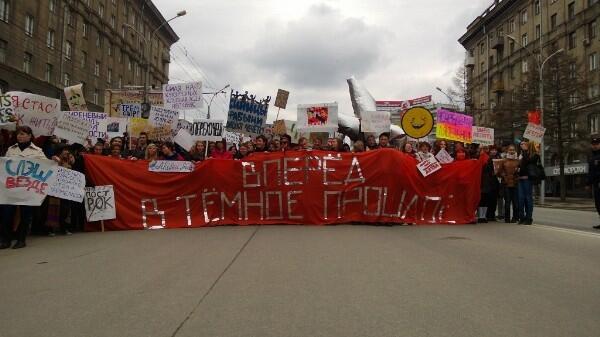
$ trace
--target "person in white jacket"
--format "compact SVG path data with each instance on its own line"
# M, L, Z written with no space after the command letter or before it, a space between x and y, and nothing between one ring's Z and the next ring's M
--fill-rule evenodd
M6 153L6 157L22 157L36 159L47 159L42 150L32 143L33 138L33 133L31 128L27 126L19 126L16 131L17 135L17 143L9 147ZM4 249L9 248L13 237L13 221L17 208L15 205L1 205L2 211L2 218L0 226L0 249ZM12 248L15 249L22 248L26 246L25 240L32 222L33 212L33 206L18 206L20 209L20 220L15 235L16 242Z

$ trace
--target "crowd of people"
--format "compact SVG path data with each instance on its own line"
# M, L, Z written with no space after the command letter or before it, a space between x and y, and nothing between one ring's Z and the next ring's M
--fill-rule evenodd
M455 161L477 159L483 151L490 157L481 172L481 197L477 215L478 222L496 221L501 219L508 223L532 224L533 211L533 188L544 178L539 155L539 148L524 140L517 144L504 144L500 147L492 146L483 146L438 140L433 143L410 141L405 137L391 140L389 133L383 133L377 137L371 135L353 142L352 146L335 137L329 138L324 142L318 138L311 139L301 138L292 144L292 137L286 134L269 138L263 135L239 144L227 144L225 140L214 142L197 141L189 150L169 141L159 142L148 139L148 134L142 133L137 137L135 146L129 146L128 136L111 138L108 142L99 138L93 145L90 141L86 145L74 144L69 145L54 137L43 137L35 139L30 127L21 126L13 133L3 130L0 139L0 155L52 159L60 165L84 173L83 154L103 155L123 160L170 160L199 162L212 159L241 160L255 153L295 150L321 150L356 153L387 148L394 148L420 161L430 156L435 156L444 149ZM63 234L69 235L73 231L84 231L85 213L82 203L48 197L40 207L2 205L2 225L0 249L10 247L12 238L17 240L13 248L24 248L26 236L29 230L35 233L48 235Z

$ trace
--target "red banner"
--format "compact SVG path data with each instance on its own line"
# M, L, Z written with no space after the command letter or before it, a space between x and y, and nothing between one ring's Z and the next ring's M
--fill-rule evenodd
M114 185L117 219L104 222L107 229L179 228L222 225L279 224L300 224L319 225L355 222L378 222L432 224L463 224L473 221L480 196L480 181L483 159L460 161L445 165L438 171L425 178L417 171L415 159L391 148L357 154L318 151L254 154L245 161L211 159L197 165L192 173L163 173L149 172L147 161L129 161L91 155L84 156L87 174L95 185Z

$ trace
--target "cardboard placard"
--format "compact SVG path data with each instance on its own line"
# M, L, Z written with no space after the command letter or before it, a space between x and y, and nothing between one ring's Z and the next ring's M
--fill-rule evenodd
M195 119L192 125L192 128L190 134L195 138L200 140L215 141L220 141L224 138L224 134L223 121L221 120Z
M454 158L444 149L440 149L440 151L436 154L436 158L441 164L445 164L450 163L454 161Z
M67 113L71 115L80 119L89 121L91 124L88 136L92 139L100 138L105 139L107 136L105 131L101 129L100 123L109 116L105 113L94 112L82 111L69 111L65 113Z
M278 89L278 90L274 106L282 109L286 109L287 104L289 96L289 91L287 91L282 89Z
M426 177L441 169L442 168L440 163L438 162L434 156L429 156L427 159L422 161L418 163L417 167L421 174L425 177Z
M75 111L88 111L87 106L83 92L82 88L83 84L78 84L73 86L67 87L64 88L64 93L70 110Z
M58 167L56 162L44 159L36 159L17 157L0 157L0 198L0 205L4 204L11 205L21 205L40 206L47 194L49 188L55 179L56 172Z
M175 161L159 160L155 160L150 162L148 168L149 171L154 172L171 173L192 172L195 166L193 162L187 161Z
M531 123L528 123L525 131L523 135L523 137L532 141L536 142L541 143L545 133L546 129L540 125L535 124Z
M494 129L492 128L481 127L477 126L473 126L472 129L472 143L479 144L483 146L487 146L495 144L494 143Z
M202 82L196 82L172 84L167 84L163 85L163 95L164 107L169 109L178 110L198 109L202 107Z
M91 222L95 221L116 219L116 203L115 201L113 185L104 185L106 186L85 187L85 197L84 202L87 220Z
M303 132L331 132L338 129L338 103L323 103L319 104L298 104L297 118L299 129Z
M57 124L54 130L54 135L59 138L68 140L72 143L85 144L85 142L88 137L89 131L92 125L92 124L89 120L81 119L72 115L67 112L64 112Z
M388 111L369 111L362 115L361 124L361 131L368 133L375 133L377 136L385 132L390 132L391 125L390 112Z
M82 202L84 198L85 193L84 189L86 184L85 174L59 166L56 171L56 179L48 191L48 195L77 202Z

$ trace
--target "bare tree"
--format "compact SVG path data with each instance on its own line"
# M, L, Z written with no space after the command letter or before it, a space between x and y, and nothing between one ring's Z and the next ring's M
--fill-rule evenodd
M471 98L470 96L470 92L468 89L468 79L466 67L462 65L458 67L452 80L453 86L448 88L447 89L448 95L450 96L454 103L458 105L461 110L465 109L466 102L469 102Z

